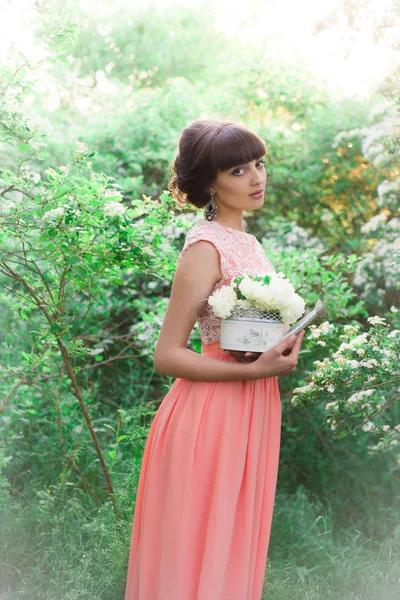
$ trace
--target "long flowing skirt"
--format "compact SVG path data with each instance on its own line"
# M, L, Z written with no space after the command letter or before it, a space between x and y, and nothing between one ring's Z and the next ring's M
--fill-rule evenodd
M261 600L269 542L279 462L281 419L281 403L277 377L263 379L222 382L205 382L176 378L157 411L150 430L143 457L134 513L125 596L125 600ZM202 346L202 354L221 360L236 362L235 358L220 348L219 342Z

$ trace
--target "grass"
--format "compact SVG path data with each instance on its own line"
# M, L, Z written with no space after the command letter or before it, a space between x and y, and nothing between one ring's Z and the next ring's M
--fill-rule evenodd
M127 501L123 520L119 528L115 523L111 506L107 503L100 508L88 505L87 497L75 488L65 497L59 489L35 492L31 490L29 501L17 500L0 487L0 535L2 542L0 549L0 600L123 600L132 520L132 508ZM276 499L263 597L268 600L394 600L400 597L400 543L398 539L383 540L365 539L358 530L343 532L335 537L332 532L332 516L322 511L318 502L309 500L305 491L300 487L295 495L278 494Z

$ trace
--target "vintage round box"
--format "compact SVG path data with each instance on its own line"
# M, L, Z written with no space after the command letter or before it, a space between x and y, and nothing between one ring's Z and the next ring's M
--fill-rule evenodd
M221 319L220 347L224 349L229 350L264 352L280 342L283 338L284 332L284 324L277 311L265 311L252 307L245 309L235 307L234 311L229 319Z

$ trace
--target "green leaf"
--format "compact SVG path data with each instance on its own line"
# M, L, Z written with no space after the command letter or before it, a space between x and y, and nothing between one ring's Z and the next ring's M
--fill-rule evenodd
M22 143L18 143L17 146L19 151L21 152L25 152L27 150L32 150L32 146L31 146L28 144Z

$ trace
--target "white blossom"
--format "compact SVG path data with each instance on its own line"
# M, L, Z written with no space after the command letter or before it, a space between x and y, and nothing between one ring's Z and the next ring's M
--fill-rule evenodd
M363 359L360 364L361 366L365 366L367 368L373 368L377 366L379 366L379 364L376 359L372 359Z
M65 211L63 207L60 207L53 209L43 214L42 219L45 220L53 220L62 217L65 213Z
M212 306L215 315L220 318L228 318L231 314L236 303L237 298L235 292L231 286L224 285L213 293L208 299L209 304Z
M257 281L250 276L245 274L237 286L240 292L244 297L246 303L239 303L235 289L236 285L233 280L227 285L223 286L218 290L209 298L209 302L213 307L214 312L218 317L225 313L229 316L234 306L237 305L246 308L253 306L262 310L274 310L279 311L281 320L290 324L297 320L303 314L305 307L305 302L294 290L293 286L288 279L281 275L266 271L265 273L260 273L260 276L269 275L271 279L267 285L262 281ZM228 290L225 295L221 291L224 287Z
M392 338L393 336L393 338L397 336L400 332L400 330L396 329L392 330L388 335L388 337Z
M356 368L360 366L360 363L356 360L350 360L348 363L351 368Z
M347 402L351 404L360 402L361 401L366 397L371 396L373 393L373 389L369 389L365 390L360 390L352 394L347 400Z
M385 320L385 319L375 315L376 316L371 316L367 318L367 321L372 324L378 324L378 325L382 324L386 325Z
M104 192L104 197L108 198L109 197L117 197L122 199L122 195L120 191L110 188L112 189L106 189L105 194Z
M314 385L315 384L311 383L310 384L300 387L295 388L293 391L294 394L298 393L302 393L310 391L313 389Z
M12 210L16 208L16 203L13 201L9 199L5 200L0 201L0 215L6 215L10 214Z
M125 214L126 209L124 205L119 202L109 201L104 206L104 214L111 217L116 216L121 216Z
M382 213L381 214L373 216L370 220L361 227L360 230L362 233L366 233L375 232L380 224L386 222L388 218L386 214Z
M329 335L333 333L334 329L334 325L326 321L321 324L318 327L314 325L310 325L310 331L309 338L312 339L318 338L322 335Z
M367 432L372 430L375 429L375 424L371 421L370 420L363 424L362 427L363 431Z
M88 147L86 143L78 141L76 141L76 150L75 148L76 153L80 154L84 153L88 151Z
M326 403L325 408L327 410L331 410L329 409L336 410L338 407L338 403L335 401L331 402Z

